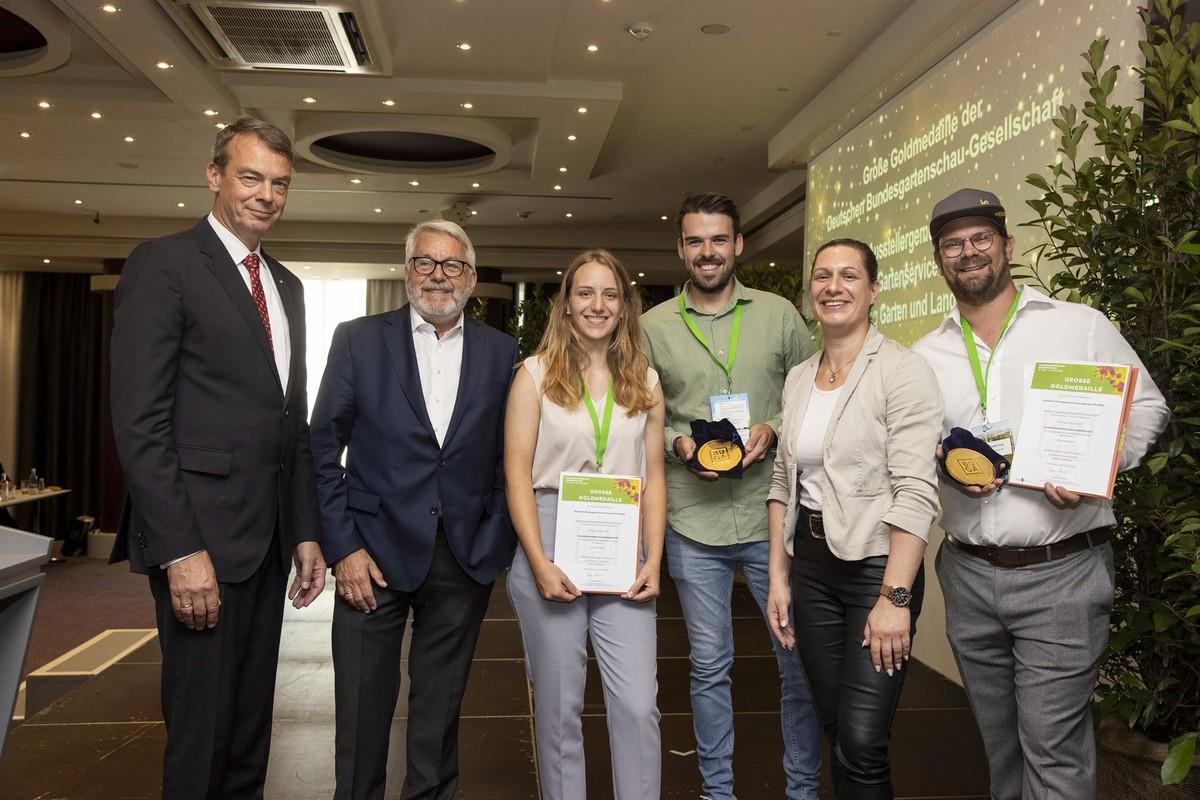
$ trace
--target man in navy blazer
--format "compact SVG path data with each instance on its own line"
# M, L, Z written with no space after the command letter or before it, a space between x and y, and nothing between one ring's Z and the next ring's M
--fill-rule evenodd
M336 702L336 798L383 798L389 738L400 682L401 646L406 617L413 612L404 800L450 800L458 781L458 719L473 653L494 580L511 562L516 544L507 513L501 462L503 412L518 351L514 339L465 316L462 311L476 283L474 249L464 230L452 222L438 220L419 223L407 236L405 281L411 305L344 323L336 329L312 418L312 442L323 530L322 549L338 584L332 631Z

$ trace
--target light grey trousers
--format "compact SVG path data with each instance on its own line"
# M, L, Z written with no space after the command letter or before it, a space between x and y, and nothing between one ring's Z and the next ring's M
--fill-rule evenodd
M993 800L1090 800L1096 796L1096 757L1090 703L1098 673L1099 660L1107 643L1114 588L1113 553L1108 543L1051 562L1019 568L999 568L960 549L947 538L938 552L936 566L945 599L947 633L986 749Z
M590 635L603 682L615 800L658 800L661 778L660 716L656 703L656 611L654 602L641 604L606 595L584 595L569 604L542 599L522 548L518 549L507 583L511 602L519 617L529 678L533 686L536 748L542 800L584 800L586 796L582 720L587 663L587 640ZM537 507L543 547L547 556L553 558L557 493L537 492Z

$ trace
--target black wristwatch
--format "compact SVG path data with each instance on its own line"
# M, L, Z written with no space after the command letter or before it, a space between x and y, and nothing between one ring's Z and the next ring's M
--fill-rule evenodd
M883 584L880 591L880 595L886 598L896 606L901 608L909 606L912 600L912 594L910 590L904 587L895 587Z

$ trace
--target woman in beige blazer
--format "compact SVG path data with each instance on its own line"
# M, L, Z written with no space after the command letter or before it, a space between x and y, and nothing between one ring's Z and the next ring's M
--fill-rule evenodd
M774 635L786 646L796 650L807 673L832 752L831 770L838 800L893 797L887 745L923 594L923 555L938 503L934 453L941 433L942 401L936 379L922 358L884 336L870 324L869 312L879 293L876 258L866 243L838 238L819 247L811 271L808 293L824 335L825 348L789 372L784 388L782 425L768 504L770 547L768 616Z

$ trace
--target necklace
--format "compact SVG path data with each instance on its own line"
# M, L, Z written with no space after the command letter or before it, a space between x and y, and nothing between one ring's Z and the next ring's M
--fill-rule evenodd
M841 365L836 368L826 354L823 354L823 360L829 371L828 383L831 384L835 383L840 372L855 361L861 350L862 344L853 355Z

